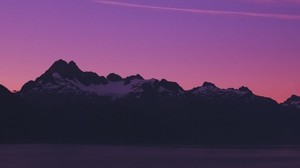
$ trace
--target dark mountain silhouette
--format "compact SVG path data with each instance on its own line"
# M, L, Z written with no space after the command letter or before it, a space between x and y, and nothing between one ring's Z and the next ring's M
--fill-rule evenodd
M11 93L9 90L2 85L0 83L0 95L1 97L4 96L2 97L10 95Z
M292 95L291 97L287 99L284 103L281 104L286 107L294 110L299 110L300 112L300 96Z
M293 96L281 105L272 99L256 95L248 88L243 86L237 89L232 88L224 89L219 88L213 83L205 82L200 86L187 91L175 82L171 82L164 79L160 80L154 79L145 79L139 74L123 78L119 74L112 73L105 77L92 72L85 72L79 69L75 62L67 62L63 60L58 60L43 74L33 81L27 82L18 93L12 94L4 87L0 86L0 99L3 104L1 111L0 142L32 142L55 143L98 143L121 144L191 144L214 145L264 145L287 144L300 144L300 136L297 132L300 128L300 119L299 96Z
M37 115L34 114L34 112L25 101L21 99L16 95L12 93L6 88L0 84L0 138L0 142L11 143L18 142L22 142L25 140L30 140L37 135L35 130L38 130L38 125L34 125L38 123L36 119Z
M134 95L138 97L144 93L149 91L159 93L169 93L165 95L175 95L185 92L178 84L174 82L170 82L164 79L159 81L155 79L145 80L141 75L135 75L124 78L114 73L109 74L107 77L99 76L95 73L91 72L84 72L79 69L76 64L72 61L68 63L62 60L58 60L43 74L34 81L30 81L24 85L19 93L21 96L26 97L50 96L61 95L95 97L105 97L113 99L126 97Z
M106 77L108 81L117 82L118 81L122 81L123 80L122 77L114 73L109 74L107 77Z

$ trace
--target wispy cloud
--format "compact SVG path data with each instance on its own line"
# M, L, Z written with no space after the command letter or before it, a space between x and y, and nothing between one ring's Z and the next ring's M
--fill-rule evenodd
M131 3L120 2L114 1L100 0L96 0L98 1L91 1L94 2L99 3L107 5L119 6L133 8L141 8L146 9L161 10L179 12L194 13L198 14L217 15L237 15L241 16L258 17L268 18L281 19L287 19L300 20L300 15L281 14L277 14L271 13L273 14L266 13L246 12L229 11L219 10L213 10L195 9L183 8L171 7L167 7L150 5L146 5ZM299 1L295 0L293 0L297 2ZM270 0L265 0L268 1Z
M300 5L300 0L243 0L246 2L253 3L268 4L276 4L280 5L284 4L299 5Z

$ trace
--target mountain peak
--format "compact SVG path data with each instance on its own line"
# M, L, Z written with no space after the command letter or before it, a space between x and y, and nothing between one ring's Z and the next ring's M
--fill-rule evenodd
M247 87L243 86L238 89L239 91L248 92L253 92Z
M287 103L295 101L299 101L300 103L300 96L294 95L291 96L291 97L287 99L284 103Z
M144 80L144 78L139 74L135 74L137 75L132 75L125 78L125 84L129 84L132 80Z
M300 96L294 95L291 96L291 97L286 100L283 104L283 105L288 106L295 107L299 109L300 109Z
M294 95L293 95L289 98L292 99L300 99L300 96Z
M134 79L138 79L143 80L145 79L139 74L135 74L137 75L133 75L126 77L126 79L130 79L130 80Z
M205 81L202 86L203 87L214 87L215 88L216 87L215 84L211 83L212 82L207 82Z
M78 68L77 64L73 61L70 61L68 64L69 66L74 68Z
M166 79L162 79L160 82L161 86L173 92L182 92L183 90L183 89L179 84L175 82L167 81Z
M107 78L107 80L114 82L121 81L124 79L120 76L114 73L110 73L106 78Z
M69 64L65 61L61 59L56 61L51 65L52 66L48 69L51 71L51 70L56 71L54 70L61 69L63 67L69 66L67 65Z
M78 73L82 72L78 67L74 61L71 61L68 63L65 61L61 59L53 63L51 67L45 72L48 74L52 74L57 73L63 76L67 77L71 77L77 74Z

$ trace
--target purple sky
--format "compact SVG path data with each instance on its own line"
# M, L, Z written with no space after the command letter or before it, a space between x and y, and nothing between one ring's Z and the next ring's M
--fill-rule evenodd
M300 94L300 0L156 0L130 0L108 1L72 0L0 0L0 83L12 90L19 90L22 84L39 76L57 59L74 60L84 71L93 71L105 76L112 71L124 77L130 75L139 73L146 78L163 78L178 82L185 90L200 85L205 81L210 81L222 88L248 86L255 94L271 97L277 101L282 102L293 94Z

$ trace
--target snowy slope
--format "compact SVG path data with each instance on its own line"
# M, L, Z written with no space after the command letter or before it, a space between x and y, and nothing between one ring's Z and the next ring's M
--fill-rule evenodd
M254 96L254 95L248 88L244 87L242 87L238 89L229 88L227 89L222 89L217 87L213 84L208 82L204 82L204 83L202 86L198 87L195 88L190 91L193 94L197 96L200 96L208 98L223 97L221 98L235 97L239 97L248 96L249 98L253 98Z
M193 95L202 100L216 102L226 103L235 104L261 104L259 103L266 104L277 104L277 102L269 98L264 97L255 95L251 90L246 87L243 86L238 89L231 88L223 89L217 87L213 84L209 82L204 82L202 86L198 87L195 88L189 91L188 92L188 93Z

